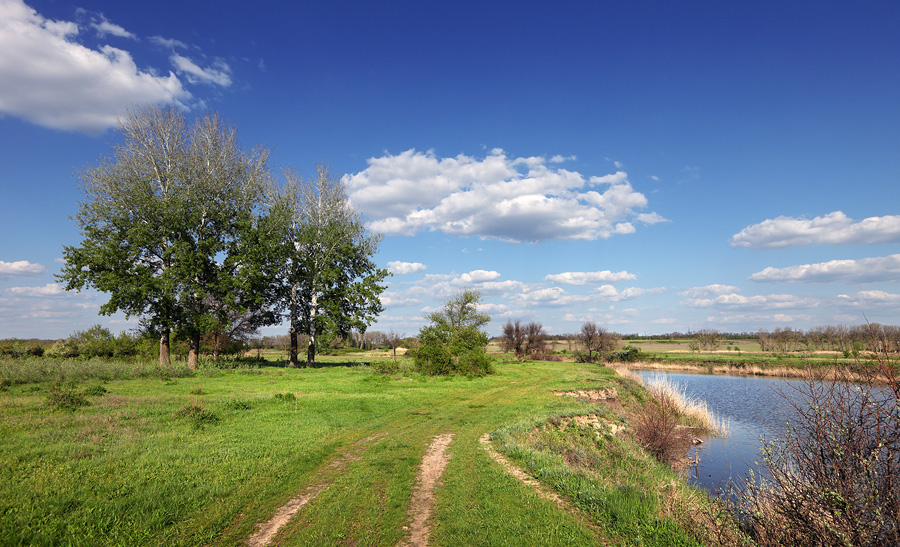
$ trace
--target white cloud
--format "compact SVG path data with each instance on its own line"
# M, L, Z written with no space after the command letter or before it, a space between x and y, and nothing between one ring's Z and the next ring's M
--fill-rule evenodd
M495 149L482 160L464 155L440 159L431 151L424 153L411 150L368 160L369 165L364 171L344 177L352 203L372 220L370 227L375 231L395 235L412 235L424 230L438 230L447 234L517 242L576 239L581 240L607 239L612 235L635 232L634 221L649 225L665 220L655 213L638 214L635 210L648 206L644 195L634 190L623 171L603 176L584 177L580 173L552 166L542 157L507 158L503 150Z
M159 46L168 49L174 49L176 48L187 49L188 45L179 40L175 39L167 38L158 35L156 36L152 36L148 38L150 42Z
M861 291L851 295L839 295L838 300L843 303L862 308L867 309L884 306L896 307L900 302L900 295L878 290L871 290L869 291Z
M7 293L17 297L45 297L68 296L74 295L79 293L66 291L63 286L57 283L52 283L39 287L13 287L6 289Z
M795 326L802 323L809 323L819 320L816 316L805 314L797 314L775 313L770 314L754 313L748 314L725 315L715 316L707 316L706 321L711 324L765 325L778 327L779 326Z
M839 282L852 283L864 283L880 281L891 281L900 279L900 254L883 257L875 257L856 260L849 259L841 260L834 260L822 263L799 265L782 268L768 267L761 271L751 275L748 279L759 282L800 282L823 283Z
M708 296L716 296L731 293L736 293L741 291L738 287L718 284L712 284L706 286L694 287L678 293L678 296L690 298L698 298Z
M0 261L0 277L15 276L22 276L35 275L43 273L46 271L45 267L39 264L29 262L28 260L10 262Z
M856 223L839 210L826 215L811 219L780 216L745 228L731 238L731 246L764 249L770 249L817 244L843 245L847 244L900 242L900 215L870 217Z
M474 270L473 271L460 275L459 281L465 284L481 283L494 280L502 276L498 271Z
M553 274L547 275L544 279L553 283L582 286L590 284L607 283L615 283L626 280L632 280L636 279L636 275L626 271L612 272L608 270L592 272L565 272L558 274Z
M139 70L128 52L105 44L98 50L88 48L75 41L80 28L73 22L47 20L20 0L0 0L0 82L0 112L18 116L30 122L50 128L98 133L114 125L118 113L135 104L162 103L182 105L191 98L176 75L158 76L154 73Z
M213 67L202 68L189 58L178 54L174 54L169 58L177 72L184 75L190 83L198 83L222 86L227 87L231 85L231 69L228 64L220 60L215 61Z
M425 271L426 267L423 263L415 262L390 261L387 265L389 270L396 275L403 275Z
M104 37L107 35L111 35L124 38L137 39L136 35L128 31L122 27L109 21L101 15L99 21L92 22L91 25L97 32L100 37Z
M719 307L729 309L786 309L809 308L817 307L820 303L819 299L786 294L781 294L746 296L733 293L717 295L712 298L687 298L681 302L684 306L696 308Z

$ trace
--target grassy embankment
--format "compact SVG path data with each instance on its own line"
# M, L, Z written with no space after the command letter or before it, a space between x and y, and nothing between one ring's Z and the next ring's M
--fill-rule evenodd
M670 470L636 447L626 431L633 416L649 395L640 386L601 366L569 363L499 363L497 375L477 379L430 377L408 372L386 376L374 374L369 366L326 358L319 368L293 369L278 367L160 371L151 365L31 360L0 360L0 545L239 545L288 500L312 484L325 488L276 537L279 545L395 545L404 538L412 490L423 453L435 435L452 431L451 458L437 495L431 540L433 545L682 545L719 544L712 531L717 509ZM490 432L497 450L559 493L573 508L564 511L510 475L481 448L478 438ZM585 403L552 391L616 388L616 401ZM342 466L329 465L351 453Z

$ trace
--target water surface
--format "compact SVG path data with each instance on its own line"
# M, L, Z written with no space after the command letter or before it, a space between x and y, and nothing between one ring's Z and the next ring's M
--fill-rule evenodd
M687 395L705 401L712 412L730 424L732 433L726 438L704 438L704 443L694 451L700 462L690 474L690 482L717 494L721 493L730 480L743 484L749 470L758 473L761 461L762 438L774 439L784 428L791 413L789 398L797 398L796 388L802 385L804 381L765 377L716 375L639 370L638 374L646 380L655 377L663 377L683 387Z

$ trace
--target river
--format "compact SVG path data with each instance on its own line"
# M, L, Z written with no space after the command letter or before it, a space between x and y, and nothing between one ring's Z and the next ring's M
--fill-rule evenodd
M796 387L803 385L803 381L767 377L697 374L691 373L638 370L638 374L645 379L661 376L683 387L687 395L705 401L712 413L730 423L731 433L725 438L704 438L704 443L691 452L698 457L700 463L691 471L689 481L715 494L722 494L730 480L742 485L751 469L757 474L761 461L762 438L772 439L783 429L791 413L791 408L787 397L796 397Z

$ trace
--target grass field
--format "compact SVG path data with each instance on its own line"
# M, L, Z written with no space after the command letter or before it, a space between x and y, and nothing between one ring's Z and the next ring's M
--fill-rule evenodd
M482 378L430 377L408 372L387 376L374 374L369 366L326 357L319 368L249 367L122 379L102 374L58 382L25 382L4 380L0 404L0 545L241 545L287 501L314 486L319 493L275 536L276 545L396 545L408 537L410 502L419 465L428 446L438 434L453 433L447 467L437 491L431 523L431 545L712 545L716 507L635 446L627 435L569 418L589 414L603 423L627 426L631 413L647 395L642 388L599 365L537 362L498 362L498 374ZM491 433L496 449L561 495L571 509L564 510L509 474L478 442L484 433ZM617 388L616 404L587 403L552 392L587 388ZM39 360L0 365L0 377L20 367L41 365Z

